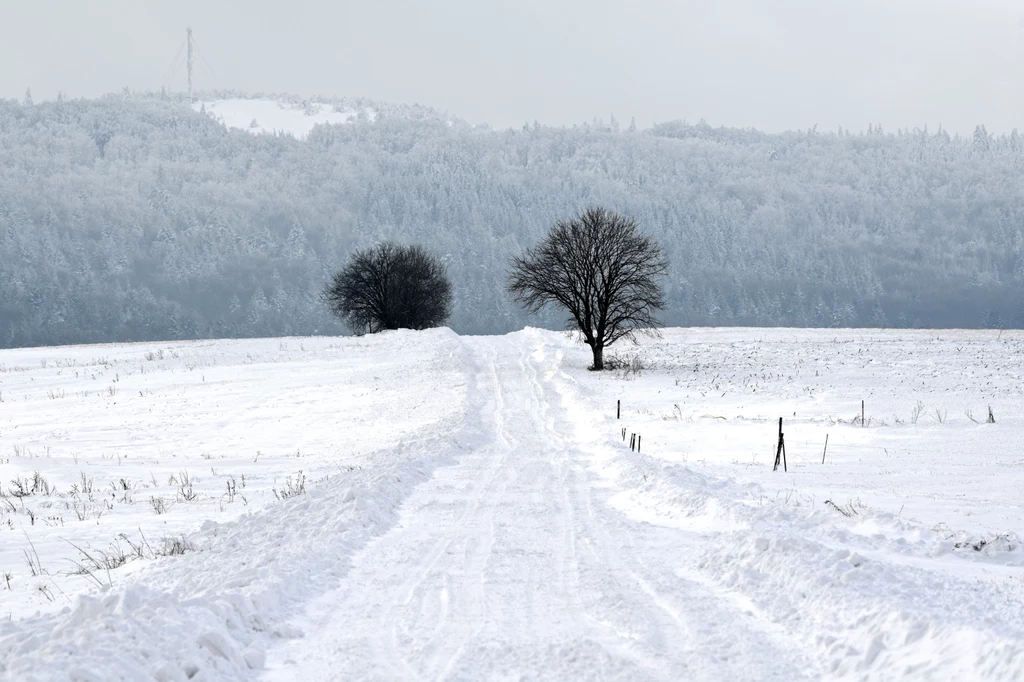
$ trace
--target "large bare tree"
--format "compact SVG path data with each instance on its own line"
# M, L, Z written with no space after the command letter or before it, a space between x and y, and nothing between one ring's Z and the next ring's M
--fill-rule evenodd
M600 208L590 208L571 219L557 222L543 241L512 261L507 288L512 297L530 311L536 312L548 304L560 306L569 313L567 328L579 331L584 342L593 350L593 370L604 370L603 350L623 337L635 340L637 332L652 333L659 324L655 317L656 311L664 307L664 295L657 278L666 272L668 265L658 243L640 232L634 219Z
M420 247L385 242L354 253L346 267L335 275L324 291L324 297L333 312L358 334L398 328L421 329L443 325L451 313L452 288L443 263Z

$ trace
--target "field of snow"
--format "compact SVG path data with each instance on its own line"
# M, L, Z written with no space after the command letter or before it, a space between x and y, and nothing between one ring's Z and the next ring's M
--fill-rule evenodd
M589 352L559 333L529 330L502 337L460 337L444 329L360 338L299 338L0 350L0 678L21 680L646 679L1024 679L1024 514L1024 333L986 331L671 329L660 339L613 348L633 369L588 373ZM772 471L780 416L784 421L788 471Z
M256 99L235 98L195 102L192 107L197 111L203 111L230 128L245 130L253 134L288 134L304 140L316 125L349 123L363 117L370 121L375 119L376 113L373 109L359 110L354 108L342 110L331 104L312 101L293 103L272 99Z

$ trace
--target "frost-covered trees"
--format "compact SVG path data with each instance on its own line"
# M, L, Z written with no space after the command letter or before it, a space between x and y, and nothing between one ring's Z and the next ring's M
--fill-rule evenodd
M227 129L175 97L135 95L21 105L19 100L0 100L0 346L193 337L336 333L344 329L320 300L321 288L354 249L379 240L420 244L443 257L454 287L451 326L462 333L498 333L521 327L529 317L507 297L503 274L510 257L542 239L552 224L580 206L598 202L627 212L660 244L672 265L661 318L666 325L774 325L867 326L883 315L890 325L958 327L1024 326L1024 142L991 130L957 137L947 131L793 132L778 134L672 121L632 133L588 124L563 129L531 123L527 130L488 131L422 108L364 103L384 117L315 129L306 140ZM538 323L552 327L562 321L554 312L542 311Z
M451 313L452 288L443 263L420 247L383 243L355 252L344 269L334 275L324 292L324 297L332 312L345 322L357 334L404 328L418 330L444 325Z
M592 208L567 221L558 221L543 240L524 254L513 259L507 286L512 298L535 313L550 303L568 312L567 327L578 332L592 351L594 370L604 370L603 350L622 338L634 338L636 333L652 333L658 324L654 314L664 306L664 296L658 279L667 271L667 264L657 243L639 231L633 219L602 208Z

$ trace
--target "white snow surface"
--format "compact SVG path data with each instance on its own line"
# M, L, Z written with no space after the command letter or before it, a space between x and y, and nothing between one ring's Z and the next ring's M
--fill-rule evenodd
M340 107L332 104L314 101L292 102L276 99L264 99L231 98L193 102L194 111L204 111L227 127L247 131L253 134L284 134L293 136L298 139L305 139L316 125L350 123L363 117L369 121L375 120L376 112L371 108Z
M22 680L635 679L639 680L1024 679L1024 553L1021 549L1024 443L1024 335L1012 332L746 329L666 330L662 338L611 349L637 358L637 371L588 372L589 353L564 335L532 329L502 337L460 337L447 330L393 332L364 338L301 338L0 350L0 679ZM788 472L771 470L783 416ZM639 453L628 446L633 433L642 436Z

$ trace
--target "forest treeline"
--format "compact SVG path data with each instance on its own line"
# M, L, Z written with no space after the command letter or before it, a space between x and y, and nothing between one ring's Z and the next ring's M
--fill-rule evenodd
M463 333L502 333L529 322L504 292L509 259L540 239L558 218L597 203L628 215L661 244L671 267L664 283L667 306L660 319L668 325L1024 327L1024 145L1017 134L993 136L980 126L972 137L952 137L941 130L769 133L671 121L643 131L611 121L564 128L525 124L522 129L493 130L418 108L376 106L377 120L316 127L306 140L228 130L176 97L119 94L98 99L36 103L0 101L0 346L212 337L239 337L342 332L321 298L323 286L353 250L383 240L422 245L442 258L453 283L452 328Z

